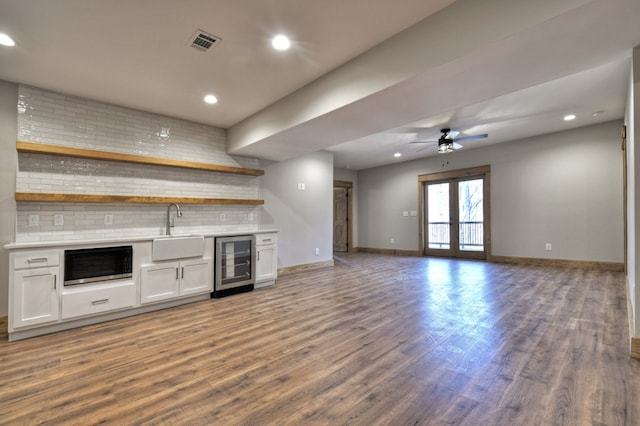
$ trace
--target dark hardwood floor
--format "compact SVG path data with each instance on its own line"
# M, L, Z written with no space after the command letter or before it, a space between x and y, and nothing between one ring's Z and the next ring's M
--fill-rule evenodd
M640 425L640 363L629 358L624 274L618 272L364 254L338 256L335 267L283 275L274 287L12 343L0 336L0 424L64 424L307 425L445 425Z

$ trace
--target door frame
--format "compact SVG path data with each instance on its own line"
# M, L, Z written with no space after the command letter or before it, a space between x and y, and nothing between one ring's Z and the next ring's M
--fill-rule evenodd
M353 227L352 223L353 211L353 198L352 194L353 186L353 182L349 181L333 180L333 188L345 188L347 192L347 253L351 253L354 252L353 241Z
M621 131L621 144L623 168L623 230L624 238L623 236L624 252L624 270L625 276L628 272L628 215L627 211L628 205L628 184L627 180L628 176L628 160L627 137L627 129L626 125L623 125Z
M424 203L426 199L426 189L428 184L454 179L461 180L467 180L475 178L483 178L484 229L484 250L478 258L487 260L491 260L491 248L490 185L490 165L485 165L476 167L419 175L418 176L418 195L419 217L419 251L422 256L427 256L425 244L426 239L424 226L426 215Z

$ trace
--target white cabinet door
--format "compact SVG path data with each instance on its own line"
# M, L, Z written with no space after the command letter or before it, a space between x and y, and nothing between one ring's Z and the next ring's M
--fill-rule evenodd
M212 259L196 259L194 260L180 262L180 295L189 295L193 294L211 292L213 288L213 274Z
M256 246L256 283L273 280L277 277L277 258L276 245Z
M22 327L56 321L59 317L58 291L59 279L59 267L45 267L14 271L12 302L12 311L13 327Z
M155 264L141 267L141 282L140 293L141 291L140 304L150 303L176 297L179 295L179 262L169 262L167 263Z

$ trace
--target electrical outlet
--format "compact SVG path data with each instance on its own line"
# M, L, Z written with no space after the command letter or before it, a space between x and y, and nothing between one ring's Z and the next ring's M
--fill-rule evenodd
M28 226L32 227L35 226L39 226L39 215L35 214L29 214L28 217Z
M220 221L223 222L226 220L226 215L223 213L221 213L220 216Z
M545 250L547 251L551 251L552 249L552 244L550 243L546 243L545 246Z
M249 214L248 212L248 219L249 221L253 221L254 219L254 215L251 211Z
M315 248L315 255L319 255L319 248Z
M395 244L395 238L390 238L390 242L391 244Z
M108 214L104 216L104 224L107 225L112 225L113 223L113 215Z
M54 216L54 226L63 226L64 224L64 216L61 214L57 214L55 215Z

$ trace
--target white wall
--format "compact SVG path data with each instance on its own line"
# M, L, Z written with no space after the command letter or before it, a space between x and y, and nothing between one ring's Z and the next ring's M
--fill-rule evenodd
M279 228L278 268L329 261L332 259L333 208L333 155L325 150L290 160L278 163L264 162L261 166L265 171L265 175L261 177L261 196L265 201L260 217L262 228ZM305 191L298 190L298 184L305 184ZM315 255L315 248L319 248L319 255Z
M622 179L620 141L621 120L482 148L463 150L444 156L440 156L361 171L358 175L359 229L359 247L411 250L419 250L418 217L403 217L402 211L418 210L418 175L491 164L491 213L492 255L507 256L614 262L623 262ZM543 249L546 242L552 243L553 250L549 253ZM395 244L390 244L390 238L395 238Z
M17 154L15 149L17 129L17 113L18 85L0 80L0 316L6 316L8 308L8 295L9 253L3 246L13 241L15 236L16 217L15 188L15 180L17 164Z

